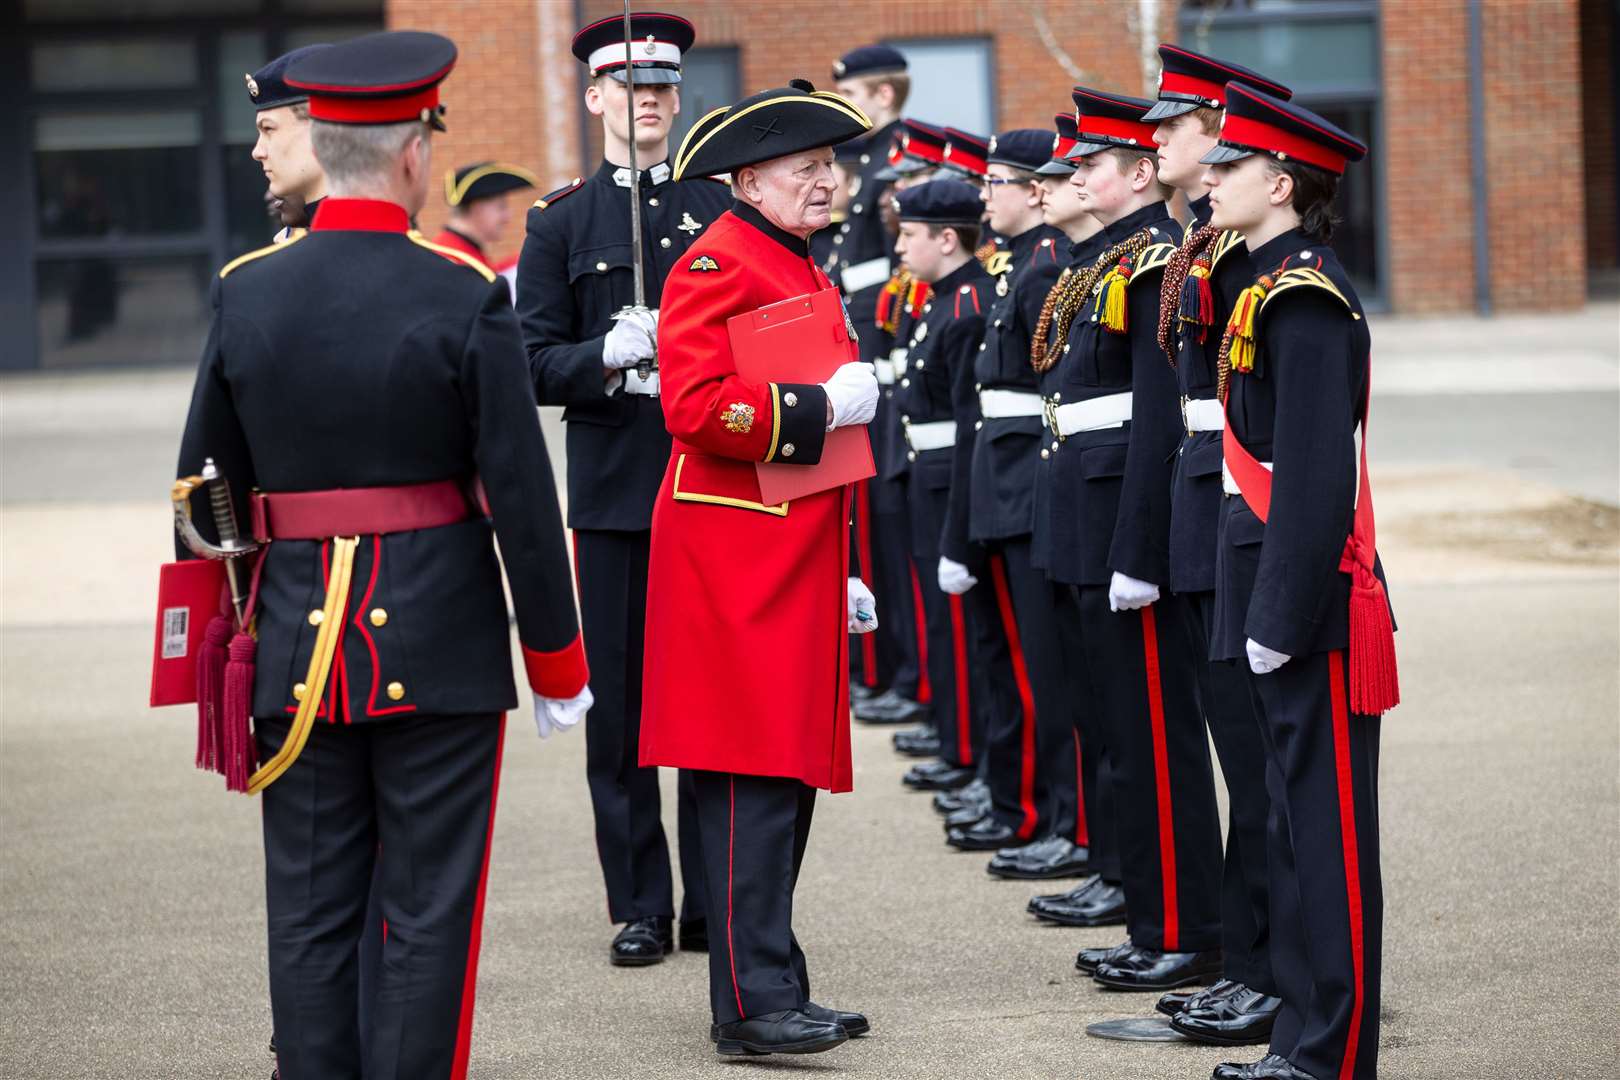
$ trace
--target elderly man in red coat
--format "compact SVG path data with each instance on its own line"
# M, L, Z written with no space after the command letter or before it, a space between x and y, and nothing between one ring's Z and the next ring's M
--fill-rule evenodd
M808 253L808 236L830 223L833 145L869 130L870 120L844 99L797 80L704 116L687 136L675 161L676 178L730 173L737 202L705 231L665 281L659 339L663 410L674 444L652 523L640 763L694 769L710 912L711 1035L720 1054L807 1053L829 1049L869 1029L866 1018L813 1003L804 959L792 929L792 895L807 840L816 788L847 792L851 786L846 633L876 627L875 604L849 565L850 492L847 484L775 505L762 502L755 463L817 464L828 431L871 421L877 398L876 378L849 341L847 362L823 384L757 383L740 378L728 337L727 318L831 286Z

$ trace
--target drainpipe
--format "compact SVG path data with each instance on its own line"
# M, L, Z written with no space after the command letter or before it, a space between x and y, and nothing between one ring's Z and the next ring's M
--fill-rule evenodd
M1468 57L1470 96L1472 103L1470 123L1471 165L1473 197L1473 253L1476 312L1481 315L1490 315L1492 311L1492 283L1488 226L1489 216L1485 124L1486 101L1483 53L1483 0L1468 0Z

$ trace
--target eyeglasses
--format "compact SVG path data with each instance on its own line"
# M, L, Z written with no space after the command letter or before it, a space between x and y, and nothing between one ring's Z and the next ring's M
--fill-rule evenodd
M981 180L981 186L992 191L995 187L1002 185L1027 183L1027 179L1017 178L1007 178L988 176Z

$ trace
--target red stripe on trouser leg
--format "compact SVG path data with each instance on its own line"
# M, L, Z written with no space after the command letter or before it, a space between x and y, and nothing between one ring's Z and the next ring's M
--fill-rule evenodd
M957 749L961 765L972 765L972 756L970 729L970 698L967 647L962 596L958 595L948 596L951 619L955 685Z
M860 558L862 575L868 581L874 581L874 571L872 557L869 481L864 480L856 485L857 512L856 517L857 544ZM878 680L875 639L871 633L859 635L862 661L862 683L870 688L876 688Z
M1344 1054L1339 1073L1340 1080L1349 1080L1354 1074L1365 995L1363 917L1358 845L1355 814L1347 700L1344 678L1344 655L1342 651L1333 651L1328 658L1335 763L1347 894L1347 902L1354 983L1354 998Z
M1150 605L1141 609L1149 714L1153 751L1163 898L1164 950L1179 951L1179 922L1177 901L1176 852L1159 656L1154 608Z
M740 998L740 987L736 974L733 932L733 897L735 830L735 778L733 774L728 779L730 809L728 841L727 915L726 919L728 960L730 967L739 1019L747 1016Z
M494 769L490 793L490 805L484 853L471 921L467 959L456 1044L452 1063L451 1080L466 1080L473 1024L477 973L489 867L504 741L505 714L502 714L498 730Z
M1023 819L1018 830L1018 837L1029 840L1038 824L1038 815L1034 802L1035 770L1035 707L1007 580L1004 560L998 555L992 555L989 560L1002 624L1009 647L1009 652L1022 712L1022 736L1019 797Z
M1089 831L1084 802L1084 786L1082 760L1082 751L1079 730L1073 731L1075 750L1076 785L1076 818L1075 843L1080 846L1089 846Z
M913 622L917 644L918 666L919 675L918 680L917 701L924 704L931 703L931 686L928 675L926 621L921 585L915 562L908 555L907 562L911 579L914 605Z

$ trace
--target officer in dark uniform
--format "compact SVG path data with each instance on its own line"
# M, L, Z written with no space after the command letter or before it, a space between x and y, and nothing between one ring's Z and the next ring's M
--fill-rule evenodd
M269 194L283 227L276 235L276 241L284 240L307 227L326 192L326 179L310 145L310 126L306 92L288 86L284 78L287 69L295 60L330 46L323 43L304 46L277 57L259 69L243 76L247 91L256 111L255 123L257 136L252 155L266 173Z
M517 307L539 402L566 406L569 520L574 536L584 635L597 676L596 703L586 728L587 770L611 921L624 924L609 948L612 963L635 966L659 962L672 947L673 890L656 771L637 764L651 514L671 445L660 404L655 349L657 313L663 280L696 237L732 203L726 184L706 179L674 182L668 158L668 129L679 106L680 58L696 39L692 24L674 15L632 14L636 56L632 86L638 118L636 128L647 310L615 317L633 302L629 152L622 19L601 19L576 33L572 51L590 70L585 105L603 120L605 160L592 176L545 196L530 211L518 272ZM685 948L706 949L708 928L688 776L680 781L681 943Z
M271 995L282 1080L361 1075L364 1038L367 1076L423 1078L465 1075L505 711L515 708L506 599L493 540L501 540L527 675L541 715L566 724L591 701L556 495L506 289L485 269L447 258L408 229L433 183L427 139L441 124L438 85L455 64L454 44L434 34L376 33L299 59L286 70L287 85L305 91L331 188L307 234L242 256L222 269L211 293L214 313L179 454L179 475L194 475L212 457L229 483L244 529L265 545L242 620L257 631L231 644L238 664L257 659L250 691L257 759L244 790L262 794ZM359 1023L358 952L369 894L388 923L368 1032ZM371 174L352 167L350 125L378 126L398 146L390 165ZM470 496L476 480L488 495L488 517Z
M1212 656L1246 668L1266 745L1272 966L1283 1000L1266 1057L1255 1064L1217 1066L1214 1077L1369 1080L1376 1076L1381 1002L1382 897L1379 858L1377 791L1380 715L1398 703L1392 620L1378 559L1365 442L1370 376L1370 338L1361 305L1329 241L1337 179L1366 146L1317 115L1234 81L1226 86L1226 112L1219 143L1207 156L1211 226L1243 232L1258 278L1236 301L1223 333L1217 379L1225 405L1224 463Z
M1229 82L1238 82L1287 99L1289 89L1243 67L1167 44L1159 46L1163 66L1156 104L1143 120L1157 123L1159 176L1187 196L1193 217L1181 247L1166 268L1161 291L1159 342L1177 372L1184 433L1174 462L1169 537L1170 590L1187 596L1195 652L1206 658L1214 611L1216 529L1220 507L1221 435L1225 419L1215 392L1221 332L1239 295L1253 282L1254 274L1241 235L1210 226L1203 155L1215 146ZM1200 698L1228 792L1229 818L1221 899L1223 979L1194 995L1167 995L1160 1008L1174 1013L1171 1024L1186 1037L1226 1045L1267 1040L1281 1003L1270 963L1264 827L1269 809L1263 745L1245 674L1231 663L1215 662L1198 666Z

